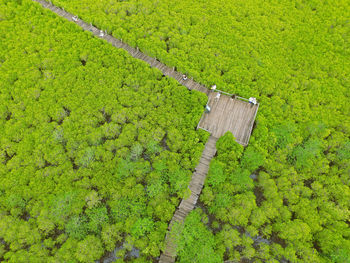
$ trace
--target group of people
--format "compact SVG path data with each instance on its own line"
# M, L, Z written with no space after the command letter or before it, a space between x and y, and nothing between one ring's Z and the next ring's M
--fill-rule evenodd
M256 98L252 97L250 97L248 101L251 105L252 106L257 104L257 102ZM218 92L215 98L215 100L219 100L221 95L221 94L222 93ZM211 91L215 92L215 91L217 87L215 83L212 87L211 85ZM182 78L185 81L189 78L184 74L183 73ZM238 97L234 94L232 94L231 97L232 100L237 98ZM208 105L207 113L208 112L210 112L210 109Z
M212 91L214 92L216 90L217 86L214 84L211 88ZM231 99L236 99L236 95L234 94L232 94L231 97ZM219 99L220 97L220 93L219 91L216 97L216 99Z

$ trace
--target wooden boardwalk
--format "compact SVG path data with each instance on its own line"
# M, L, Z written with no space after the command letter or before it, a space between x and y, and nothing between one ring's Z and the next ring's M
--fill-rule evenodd
M142 60L147 63L152 67L159 69L164 75L173 78L190 90L196 90L206 94L209 98L209 104L212 109L210 113L204 113L199 123L198 127L209 132L215 137L219 138L221 136L227 131L231 131L235 137L237 142L245 146L248 145L249 140L255 119L258 108L258 105L252 107L249 103L238 99L230 100L230 97L222 94L219 100L214 99L217 93L213 93L204 86L196 82L191 79L183 80L182 74L156 60L156 59L146 55L136 48L131 47L125 43L104 32L104 34L100 36L100 29L80 19L76 21L72 20L74 15L43 0L32 0L39 3L44 7L51 10L58 15L65 18L70 21L75 23L85 30L91 32L97 37L105 40L117 48L125 49L132 57Z
M193 174L189 187L191 191L190 197L182 200L173 217L169 225L169 231L166 237L166 247L163 253L160 258L160 263L170 263L175 262L176 252L176 245L170 237L172 227L175 222L183 222L185 218L194 208L196 204L204 184L205 179L207 173L209 169L209 165L211 160L214 156L216 152L216 144L217 138L211 135L206 144L200 160Z
M143 53L136 48L130 46L120 40L113 37L105 32L103 36L100 35L100 29L87 23L80 19L76 21L72 20L74 15L46 1L42 0L33 0L34 2L38 2L45 8L49 9L53 12L60 16L65 18L70 21L75 23L85 30L91 32L97 37L105 40L110 43L114 46L125 50L133 57L142 60L147 63L152 67L159 69L165 76L171 77L175 79L181 84L185 86L191 90L196 90L206 94L208 94L208 90L205 86L200 84L196 82L191 79L183 80L182 74L167 66L155 59Z
M212 92L207 96L209 97L208 104L211 109L210 113L204 113L199 123L198 127L211 133L215 137L219 138L228 131L231 131L235 137L237 142L244 146L248 145L249 140L255 119L259 105L260 104L254 105L238 99L233 99L229 96L221 95L219 99L215 97L219 94L216 92Z
M121 48L127 51L133 57L144 61L152 67L158 68L164 75L175 79L190 90L196 90L205 94L209 97L208 104L211 108L210 113L204 113L197 127L209 131L211 135L206 145L199 162L192 177L189 187L191 191L190 197L182 200L173 217L169 225L168 232L166 236L166 246L164 251L160 258L160 263L170 263L175 262L176 254L176 244L171 237L171 233L172 227L175 222L183 222L185 218L195 206L202 189L209 167L210 162L216 152L216 140L227 131L231 131L234 135L238 143L246 146L249 140L258 108L259 105L252 106L247 102L237 99L232 99L228 96L221 94L220 99L216 99L217 92L211 92L204 86L196 82L191 79L183 80L182 73L177 72L163 64L154 58L148 56L136 49L109 35L105 31L103 35L99 29L79 19L76 21L73 20L73 15L43 0L32 0L39 3L45 8L49 9L58 15L65 18L70 21L75 23L85 30L92 32L95 36L105 40L117 48Z

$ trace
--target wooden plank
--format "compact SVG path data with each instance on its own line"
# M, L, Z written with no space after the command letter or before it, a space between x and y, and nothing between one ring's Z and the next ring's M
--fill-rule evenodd
M238 142L246 145L248 142L256 114L255 105L251 109L249 103L241 100L235 99L231 99L229 96L221 95L219 100L215 99L217 93L213 92L210 92L209 97L209 103L208 103L211 108L211 113L203 115L197 128L202 128L211 132L213 136L219 137L226 133L227 131L231 131L235 137Z

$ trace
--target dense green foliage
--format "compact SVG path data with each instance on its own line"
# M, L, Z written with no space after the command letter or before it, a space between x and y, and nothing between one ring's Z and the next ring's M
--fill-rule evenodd
M185 224L180 228L180 236L177 241L177 250L178 262L184 262L182 263L193 262L202 262L211 263L222 262L220 257L216 252L215 254L214 248L216 247L214 235L210 231L203 222L207 222L208 218L204 215L200 209L196 209L187 216L185 220Z
M250 175L255 169L254 165L262 162L254 148L250 146L243 154L241 146L235 143L232 134L228 133L217 142L218 155L212 160L206 183L201 196L201 200L205 206L204 212L208 214L200 216L201 210L193 212L185 222L184 230L181 237L179 259L184 262L200 262L203 247L207 247L209 262L220 262L227 259L237 262L248 259L254 262L307 262L350 262L350 249L349 204L350 199L349 178L348 174L338 176L334 171L326 174L319 170L315 172L304 167L296 170L292 164L278 162L266 167L269 172L261 170L256 178ZM349 162L345 163L337 156L334 160L332 170L340 169L345 166L349 166ZM328 158L322 154L318 153L322 167ZM279 173L277 165L282 165L286 168L283 174ZM196 260L187 261L183 259L195 256ZM310 134L310 141L315 140Z
M125 51L117 49L46 10L28 0L16 1L0 1L0 261L13 262L92 262L117 247L124 246L117 252L120 258L134 247L141 251L137 262L147 262L159 256L168 224L180 199L184 195L194 167L198 161L208 134L195 130L207 98L198 92L191 92L147 65L130 57Z
M218 155L212 162L201 200L204 212L196 210L186 220L179 246L179 261L220 262L224 259L249 260L256 262L349 262L350 254L349 212L350 208L350 115L349 92L350 83L349 2L345 0L317 1L259 1L255 0L215 1L184 0L172 1L132 0L128 1L52 0L56 4L110 32L115 36L187 74L205 85L217 84L218 88L247 97L256 96L260 103L256 126L248 148L242 149L229 134L218 141ZM0 258L14 262L29 261L92 261L117 245L124 244L121 255L134 246L141 249L141 260L157 257L170 218L180 197L184 194L192 169L198 160L206 134L194 132L205 98L188 92L160 74L85 33L24 1L21 7L14 2L1 0L0 17L0 181Z
M249 145L244 151L236 147L224 149L212 163L210 174L201 198L211 214L217 218L217 230L222 241L216 251L226 259L282 260L286 259L292 262L313 262L326 261L345 262L349 259L350 149L350 118L349 89L350 85L349 0L334 1L262 1L250 0L226 1L204 1L192 0L166 1L136 0L116 2L104 0L99 2L88 0L78 1L56 0L52 1L79 15L84 19L110 31L113 35L153 56L187 74L206 85L217 84L218 88L247 97L252 96L257 97L260 103L257 124ZM263 242L254 241L258 236L267 240ZM255 181L249 177L254 172Z
M278 114L297 114L300 121L309 119L314 114L308 111L303 112L304 106L312 107L313 112L325 108L337 112L344 106L350 108L341 99L345 92L345 85L349 86L348 72L349 66L349 28L348 13L350 9L349 1L344 0L318 1L289 1L291 0L261 2L256 0L225 1L221 0L209 1L189 0L165 1L143 0L115 1L73 0L53 0L52 2L110 32L117 37L133 46L137 46L144 52L156 57L169 66L174 66L206 85L217 84L218 88L237 93L246 97L255 95L266 104L293 104L293 108L287 107L278 110ZM322 114L330 114L329 111Z

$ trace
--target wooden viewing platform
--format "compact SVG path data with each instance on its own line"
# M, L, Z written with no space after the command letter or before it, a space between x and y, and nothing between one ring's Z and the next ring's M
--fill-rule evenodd
M213 158L216 152L216 140L220 137L227 131L231 131L236 138L237 142L245 146L248 144L259 105L252 105L248 103L246 99L239 97L232 99L229 94L218 90L214 92L209 90L204 86L190 79L184 80L182 74L167 66L155 59L140 52L138 48L133 48L110 35L105 31L101 35L101 30L90 24L85 22L62 9L55 6L43 0L32 0L39 3L45 8L49 9L58 15L65 18L70 21L75 23L85 30L90 32L97 37L105 40L117 48L121 48L127 51L133 57L144 61L152 67L158 68L164 75L175 79L190 90L195 90L204 93L208 96L208 104L211 109L210 113L204 113L197 127L206 130L212 134L206 144L200 160L193 174L189 187L191 191L190 197L182 200L173 217L169 225L165 241L166 245L165 249L160 258L160 263L170 263L175 262L176 254L176 245L171 234L172 227L175 222L183 222L185 218L194 208L202 190L211 159ZM221 95L219 99L215 98L219 92Z
M208 96L208 104L211 109L209 113L204 113L197 127L205 130L209 132L214 136L218 138L225 134L228 130L236 137L236 141L244 146L248 145L249 140L255 119L259 105L259 104L254 105L240 99L229 97L231 96L221 95L219 99L216 98L218 92L211 92Z

